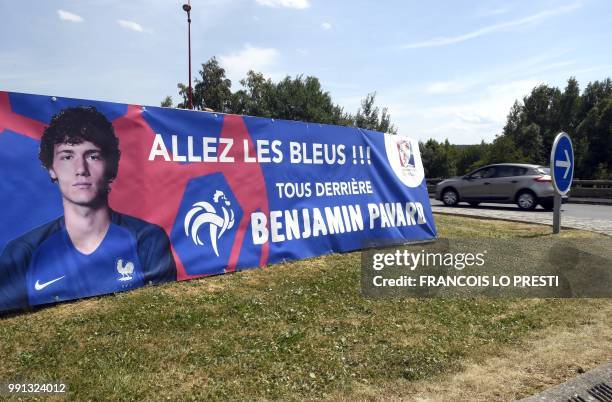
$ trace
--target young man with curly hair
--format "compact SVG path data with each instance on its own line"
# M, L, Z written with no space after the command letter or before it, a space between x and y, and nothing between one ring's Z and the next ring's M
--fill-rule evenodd
M61 194L64 212L63 216L39 227L8 243L0 256L0 311L133 289L148 284L156 284L176 280L176 267L172 256L168 237L162 228L142 220L115 212L109 207L108 198L111 183L117 176L120 156L119 141L110 122L93 107L71 107L63 110L54 116L42 135L39 156L52 181L57 183Z

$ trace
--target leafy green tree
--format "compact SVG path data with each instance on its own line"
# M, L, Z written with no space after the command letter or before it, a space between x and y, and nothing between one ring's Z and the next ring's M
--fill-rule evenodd
M589 141L587 137L582 136L582 139L579 135L578 138L572 141L573 148L574 152L574 178L579 179L592 178L591 173L592 169L588 159L589 149ZM575 132L579 132L578 130Z
M497 136L491 144L482 143L478 146L453 145L448 151L442 144L431 140L421 144L424 163L428 172L428 177L443 176L454 169L461 174L486 164L504 162L521 162L548 165L550 156L550 150L555 136L561 131L568 132L572 138L575 157L575 177L584 179L595 178L612 178L612 82L610 78L589 83L581 95L578 82L574 77L570 77L564 90L544 85L537 86L520 101L515 101L510 110L502 134Z
M454 146L456 150L454 158L455 160L456 174L463 175L468 173L483 165L482 159L489 145L483 141L479 144L471 145L458 145Z
M241 80L240 83L244 88L236 92L232 95L232 113L263 117L272 117L273 115L270 104L275 92L275 86L270 79L266 80L263 74L251 70L247 73L247 77Z
M542 145L546 148L550 149L555 136L561 130L560 119L560 113L561 91L557 88L552 88L545 85L540 85L532 90L531 94L523 99L525 118L524 124L527 125L534 123L541 127L539 132L542 140ZM517 146L523 149L531 144L517 141Z
M608 166L612 166L612 97L601 101L591 109L586 117L580 124L577 130L581 138L588 138L588 164L585 166L581 166L581 172L587 176L595 176L596 170L598 170L597 176L602 176L601 169L607 169Z
M456 170L453 163L452 152L452 147L447 139L442 144L433 139L429 139L426 143L420 142L419 148L426 178L446 178L456 174Z
M508 136L501 135L496 137L492 144L488 148L483 157L483 165L495 163L512 162L520 162L525 161L525 157L517 147L516 144L512 138Z
M240 80L242 88L232 93L230 80L225 77L225 71L214 57L203 64L193 90L193 100L194 108L199 110L210 109L221 112L251 115L254 116L358 127L392 133L397 133L387 109L375 106L375 93L367 95L356 115L345 112L343 108L333 102L329 93L323 90L317 77L299 75L294 78L288 76L277 83L257 72L249 71L244 79ZM178 103L177 108L186 108L188 104L188 87L180 82L177 86L183 102ZM168 97L161 103L171 106L172 102Z
M188 96L188 86L185 85L181 83L177 83L177 87L179 91L179 95L183 100L184 101L177 103L177 108L186 109L189 107Z
M305 78L301 75L294 78L287 76L276 85L276 90L274 96L270 101L274 112L274 117L282 119L324 123L331 124L335 123L332 118L334 105L328 92L323 91L318 78L309 76Z
M192 95L193 109L200 110L211 109L219 112L226 113L231 112L232 93L231 92L231 81L225 75L225 70L219 64L215 57L202 64L202 68L199 72L200 77L195 79L195 84L193 88ZM179 108L188 108L188 86L180 83L177 85L179 89L179 94L183 97L183 102L178 105Z
M608 79L589 83L581 96L579 85L575 77L570 77L564 91L544 85L537 86L523 99L523 103L515 102L511 109L502 135L512 139L524 161L532 163L549 164L549 154L553 139L561 131L568 132L573 138L575 157L575 177L588 178L603 174L601 169L608 169L610 152L610 130L608 124L608 103L612 98L612 81ZM492 153L505 142L492 143ZM496 159L491 154L488 159ZM515 153L514 158L519 156Z
M609 78L600 82L596 81L587 85L581 99L581 106L579 115L579 119L582 120L586 118L591 109L598 105L601 101L612 97L612 80Z
M523 106L517 101L515 101L509 113L507 118L507 122L503 130L503 134L508 136L515 137L519 132L522 126L522 123L525 119L524 115Z
M172 101L172 97L170 96L166 96L166 98L160 103L161 107L172 107L173 103Z
M578 118L581 107L581 102L579 85L577 81L573 76L568 81L567 85L561 96L560 103L560 111L559 115L560 121L560 129L569 133L574 133L579 122Z
M381 132L396 134L397 132L396 128L391 123L390 116L386 107L381 110L375 104L376 91L367 95L361 102L361 107L357 112L354 121L355 126Z
M545 164L545 155L542 134L542 129L537 123L532 123L521 129L514 138L515 145L518 149L517 155L521 154L522 156L520 162L539 164Z
M608 164L605 162L598 164L595 170L594 177L594 179L601 180L608 180L612 179L612 175L611 171L608 167Z

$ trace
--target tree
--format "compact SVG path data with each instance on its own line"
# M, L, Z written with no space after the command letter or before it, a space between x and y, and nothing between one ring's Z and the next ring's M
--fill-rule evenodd
M522 126L522 122L524 119L524 113L523 108L519 102L515 101L507 117L507 122L503 130L503 134L513 137L517 135Z
M588 164L581 166L581 172L590 177L595 175L595 171L598 170L597 176L602 176L601 170L612 166L612 97L601 101L597 105L590 110L586 118L580 124L577 130L580 137L588 139L588 143L587 158Z
M203 64L199 73L200 77L196 78L193 93L193 104L195 109L202 110L209 108L218 112L242 114L263 117L339 125L352 126L395 134L397 130L391 122L391 117L386 107L380 108L375 105L376 92L370 93L361 101L361 106L355 115L345 112L343 108L333 102L330 94L322 89L322 85L317 77L299 75L294 78L287 76L277 83L257 72L249 71L244 79L240 80L241 88L235 92L231 92L231 80L226 78L225 71L214 57ZM178 103L177 108L186 108L188 104L188 87L180 82L177 86L183 102ZM167 96L161 104L171 106L173 101Z
M495 163L512 162L518 162L525 161L525 157L517 147L516 144L512 138L508 136L501 135L496 137L490 147L488 147L483 157L483 165Z
M561 131L567 132L572 136L575 156L575 176L583 178L602 177L606 176L605 170L611 165L612 143L612 134L610 125L612 109L609 105L612 100L612 81L608 79L589 83L581 96L578 82L574 77L570 77L564 90L543 85L534 88L529 95L523 98L523 105L516 101L510 111L502 135L510 138L518 149L513 158L522 157L524 161L532 163L548 164L549 153L554 137ZM501 156L500 149L506 148L508 141L495 140L491 147L489 160L497 159L497 156Z
M264 117L272 117L273 113L270 107L271 100L274 95L275 87L270 79L266 80L263 74L250 70L247 74L247 77L241 80L240 83L244 88L234 93L232 96L231 108L233 113Z
M456 174L462 175L470 172L483 165L482 159L489 145L482 140L480 144L472 145L454 145L455 151L454 157L455 161Z
M559 115L560 121L560 126L563 131L573 133L579 123L578 118L581 106L581 102L579 86L577 80L572 76L568 81L565 89L561 96L560 103L560 111Z
M172 97L170 96L166 96L166 97L161 103L161 107L172 107L173 103L172 101Z
M435 139L430 139L424 143L420 142L419 147L426 178L444 178L452 176L456 174L456 170L453 163L452 152L452 147L447 138L444 143L438 143Z
M537 86L520 101L515 101L508 114L502 133L490 144L482 143L476 146L451 145L449 150L441 144L431 140L421 144L423 161L428 177L442 176L455 170L461 174L490 163L511 162L521 162L548 165L553 140L560 131L568 132L572 139L574 151L575 177L584 179L595 178L612 178L612 82L610 78L589 83L581 95L578 82L574 77L570 77L564 90L544 85Z
M543 146L548 149L550 149L555 136L561 130L560 119L560 114L561 92L558 88L549 87L546 85L540 85L532 90L531 94L525 97L523 101L524 105L525 119L523 123L527 125L534 123L541 127L539 132L541 137ZM519 143L518 146L524 145Z
M334 105L328 92L323 91L318 78L310 76L303 78L303 76L298 76L293 79L287 76L276 85L276 89L274 95L270 100L275 117L281 119L294 120L332 124L336 123L333 119L333 111Z
M200 77L195 79L195 83L192 96L193 108L197 110L203 110L207 108L217 111L225 113L231 112L232 93L231 92L231 80L227 79L225 75L225 70L219 64L215 57L202 64L202 69L199 71ZM188 86L180 83L177 85L179 89L179 94L183 97L183 102L178 105L179 108L188 108Z
M520 130L520 134L516 140L516 146L523 156L523 161L527 163L540 164L546 164L546 160L547 156L543 144L542 128L535 123L532 123Z
M612 80L609 77L601 82L597 81L588 84L582 96L580 112L578 117L581 121L588 115L589 111L601 101L612 97Z
M600 180L608 180L612 179L612 175L611 171L608 167L608 164L605 162L598 164L595 170L594 177L595 179Z
M390 116L386 107L380 112L379 108L375 104L376 91L368 94L361 102L361 107L358 111L354 119L354 125L362 128L389 133L396 134L397 132L396 128L390 123Z

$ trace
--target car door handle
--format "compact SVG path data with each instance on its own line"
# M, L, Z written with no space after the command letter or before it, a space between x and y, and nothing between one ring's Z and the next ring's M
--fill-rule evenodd
M518 183L518 180L512 180L511 183Z
M486 185L490 185L490 182L485 182L482 184Z

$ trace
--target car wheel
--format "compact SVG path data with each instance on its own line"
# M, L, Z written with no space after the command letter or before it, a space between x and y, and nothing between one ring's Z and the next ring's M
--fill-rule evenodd
M473 207L475 207L479 205L480 203L481 202L471 201L473 202L469 202L469 206L470 205Z
M520 193L517 198L517 204L521 210L532 210L536 207L537 203L536 197L533 193L526 191L521 193Z
M545 210L553 210L554 208L554 202L552 201L543 201L539 203Z
M444 191L442 195L442 199L443 203L447 206L456 206L458 203L459 199L458 195L456 191L451 189L448 189Z

